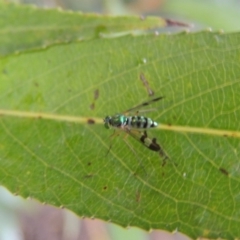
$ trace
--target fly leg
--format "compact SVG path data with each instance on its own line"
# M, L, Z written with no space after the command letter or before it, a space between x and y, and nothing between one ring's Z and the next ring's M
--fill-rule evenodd
M107 152L106 157L108 155L112 147L113 137L114 139L114 137L119 135L119 131L118 133L115 129L113 133L113 134L110 135L110 143L109 148Z
M144 167L143 168L142 160L141 160L131 144L130 145L129 141L127 141L128 134L126 134L123 139L125 143L130 149L132 151L136 158L139 163L139 167L140 165L141 167L147 176L147 173ZM129 128L125 128L125 130L127 133L131 131L130 130Z

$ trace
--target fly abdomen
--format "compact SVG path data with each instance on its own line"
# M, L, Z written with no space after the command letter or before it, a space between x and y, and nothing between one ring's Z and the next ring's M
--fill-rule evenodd
M130 127L130 128L134 128L143 129L156 127L158 124L151 119L143 116L130 116L132 117L128 117L126 121L126 125Z

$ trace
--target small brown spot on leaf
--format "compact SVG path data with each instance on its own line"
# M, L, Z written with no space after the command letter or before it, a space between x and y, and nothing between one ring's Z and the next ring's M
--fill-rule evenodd
M95 121L92 119L88 119L87 122L89 124L95 124Z
M90 109L93 110L94 110L95 106L95 103L94 102L90 105Z
M85 178L90 178L94 176L94 174L88 174L83 177Z
M38 82L34 82L34 86L36 87L40 87L39 86Z
M141 195L139 191L137 191L136 194L136 202L138 202L139 203L141 199Z
M219 168L220 172L227 176L229 175L228 171L227 170L223 168Z
M91 105L90 104L90 109L93 110L94 110L95 106L95 102L99 97L99 89L96 89L94 92L94 99Z
M97 100L99 96L99 89L96 89L94 92L94 100Z

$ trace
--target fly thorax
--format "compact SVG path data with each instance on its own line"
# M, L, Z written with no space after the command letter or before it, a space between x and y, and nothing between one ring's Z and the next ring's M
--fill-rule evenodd
M117 115L113 117L112 120L112 125L116 127L122 127L120 126L125 125L126 119L127 118L123 115Z

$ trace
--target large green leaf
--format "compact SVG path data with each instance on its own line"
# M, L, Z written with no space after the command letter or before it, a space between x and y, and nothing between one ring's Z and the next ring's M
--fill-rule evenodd
M4 3L0 0L0 56L31 49L44 48L56 44L65 43L78 40L87 40L107 35L109 36L119 34L123 34L127 32L162 27L172 23L158 17L148 17L144 19L137 16L126 16L112 17L93 14L84 14L77 12L65 11L61 11L57 9L39 9L32 6L28 6Z
M59 45L40 51L11 55L0 60L0 179L1 183L13 192L25 197L30 196L56 206L64 206L82 216L96 217L125 226L137 226L143 229L165 229L171 231L176 229L193 237L197 236L231 238L240 237L240 181L239 140L240 118L240 70L238 65L240 54L239 48L240 34L223 35L216 33L203 32L196 34L132 36L127 36L115 39L98 39L91 41ZM131 146L124 143L125 134L114 138L109 154L110 136L113 132L103 127L102 120L106 115L122 111L142 102L148 98L147 91L139 77L142 72L157 96L166 96L161 102L155 104L158 108L157 112L146 113L146 115L161 123L158 129L152 130L150 134L156 138L170 158L163 167L163 160L158 155L129 137L125 139ZM95 90L99 90L99 97L94 101Z

